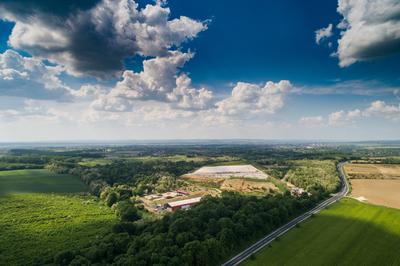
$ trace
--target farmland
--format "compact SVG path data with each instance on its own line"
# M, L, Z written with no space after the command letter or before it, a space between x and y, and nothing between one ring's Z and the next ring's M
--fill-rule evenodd
M86 187L78 178L68 175L61 175L53 174L45 170L17 170L0 172L0 210L1 214L0 219L0 264L7 265L33 265L50 263L56 254L72 247L77 248L82 247L108 232L115 220L113 212L102 204L95 197L76 193L86 191Z
M11 193L31 192L40 193L55 192L53 193L76 192L83 192L87 190L87 187L80 181L78 177L67 175L55 174L43 169L38 170L22 170L0 171L0 196Z
M366 204L352 199L344 199L327 209L289 232L255 255L255 258L247 260L243 265L398 265L400 261L398 254L400 247L400 210Z
M400 199L399 195L400 187L400 165L396 164L378 164L356 163L353 163L345 165L345 170L347 175L350 179L352 190L351 195L356 199L379 205L396 208L400 208Z
M345 165L345 169L346 173L350 179L400 179L400 165L392 164L360 164L353 163Z
M374 204L395 208L400 208L400 180L388 180L366 179L351 179L352 190L351 194L354 198Z

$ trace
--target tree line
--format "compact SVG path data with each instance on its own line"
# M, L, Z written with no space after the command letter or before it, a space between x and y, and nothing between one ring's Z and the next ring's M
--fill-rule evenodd
M81 250L73 250L62 252L56 256L54 262L60 265L102 265L106 264L111 265L217 265L245 246L248 242L256 239L272 231L289 220L314 206L321 199L314 194L313 198L304 193L300 198L296 198L287 193L283 195L267 196L261 198L245 196L230 192L224 192L220 198L206 196L198 205L187 211L180 210L169 214L158 220L152 221L122 222L115 225L111 234Z

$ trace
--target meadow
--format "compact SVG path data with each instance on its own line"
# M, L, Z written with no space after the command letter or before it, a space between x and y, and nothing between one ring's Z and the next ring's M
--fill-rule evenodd
M248 266L255 265L400 265L400 259L398 252L400 248L400 210L366 204L352 199L346 198L306 221L272 243L243 264Z
M0 172L0 226L0 265L41 265L50 263L57 254L65 250L78 249L87 245L109 232L116 219L113 211L98 201L95 197L86 195L87 187L76 177L68 175L60 175L51 173L45 170L17 170L15 171L4 171Z

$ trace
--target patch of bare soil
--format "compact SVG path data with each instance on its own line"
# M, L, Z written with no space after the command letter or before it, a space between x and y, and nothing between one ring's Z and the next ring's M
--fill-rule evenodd
M246 179L226 179L222 184L220 189L222 190L231 191L236 191L244 193L263 193L271 191L278 191L278 188L273 184L269 182L254 181Z

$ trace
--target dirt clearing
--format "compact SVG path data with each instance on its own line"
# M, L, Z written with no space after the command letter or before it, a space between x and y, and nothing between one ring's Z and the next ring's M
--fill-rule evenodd
M274 191L278 191L279 189L273 184L269 182L255 181L243 179L239 179L233 178L235 179L226 179L222 184L220 188L221 190L232 191L236 191L246 193L264 193L267 191L269 192L270 190Z
M352 191L351 193L354 198L358 199L362 199L370 203L400 209L400 180L393 180L371 179L351 179Z

